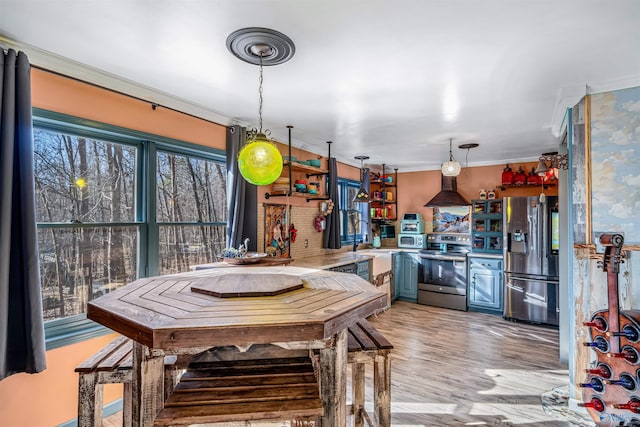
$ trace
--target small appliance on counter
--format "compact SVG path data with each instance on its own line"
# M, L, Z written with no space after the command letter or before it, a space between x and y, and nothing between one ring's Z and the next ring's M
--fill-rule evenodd
M424 221L419 213L405 213L402 218L400 225L400 232L398 236L398 247L403 248L413 248L422 249L427 247L427 239L424 233Z
M420 234L424 233L424 221L419 213L405 213L402 218L400 226L400 234Z

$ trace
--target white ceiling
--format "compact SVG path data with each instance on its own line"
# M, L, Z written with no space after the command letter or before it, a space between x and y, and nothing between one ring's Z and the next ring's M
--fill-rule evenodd
M369 154L371 163L385 163L402 171L436 169L448 156L448 139L453 137L454 157L466 165L484 165L536 159L540 153L557 149L557 135L566 107L575 103L586 93L640 85L640 0L320 0L112 0L0 0L0 39L27 52L32 63L66 73L225 124L237 123L255 127L258 121L258 67L238 60L226 50L226 37L237 29L254 26L271 28L289 36L297 47L292 61L264 69L264 126L279 140L286 142L286 125L293 124L293 145L325 155L327 140L333 141L332 152L339 160L358 165L354 155ZM468 152L457 148L459 143L476 142L481 146Z

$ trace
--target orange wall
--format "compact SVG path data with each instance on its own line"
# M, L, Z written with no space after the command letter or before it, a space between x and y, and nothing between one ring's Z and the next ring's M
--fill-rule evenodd
M406 212L417 212L421 214L425 222L426 231L431 232L433 209L423 206L440 191L441 183L441 175L439 170L433 171L398 173L397 183L398 187L397 196L397 202L399 218ZM463 168L457 179L458 192L469 200L478 199L480 190L496 189L496 198L511 196L528 196L539 195L541 191L541 186L510 188L506 188L503 192L499 187L501 183L501 176L505 165L495 165L490 166ZM543 191L548 195L557 195L557 187L553 187ZM524 171L531 170L537 163L522 163ZM515 172L520 165L510 165Z
M149 103L135 99L103 89L36 69L32 69L31 77L33 106L44 109L167 137L224 150L226 137L226 127L161 107L153 110ZM47 368L44 372L32 375L22 374L14 375L0 382L0 425L4 427L51 427L75 418L77 414L77 375L74 371L76 366L110 341L115 335L105 336L47 352ZM121 397L122 386L106 386L104 401L108 403Z
M132 98L81 82L32 68L31 79L33 106L44 109L158 135L224 150L226 142L226 127L185 114L161 107L153 109L150 103Z
M109 335L85 341L81 343L64 347L46 352L47 369L37 374L16 374L0 381L0 424L4 427L51 427L70 420L77 416L77 400L78 378L74 370L76 366L96 352L114 338L116 334ZM122 395L122 386L110 385L104 387L104 402L112 402Z

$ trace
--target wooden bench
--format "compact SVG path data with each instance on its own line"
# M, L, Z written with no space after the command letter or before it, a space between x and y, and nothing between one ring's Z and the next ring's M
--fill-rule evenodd
M199 424L264 421L291 421L294 426L311 425L317 423L317 418L323 415L323 408L316 376L308 350L291 357L280 357L235 360L197 361L190 364L154 421L154 426L173 426Z
M390 394L391 376L391 364L390 355L393 345L365 319L348 328L348 363L352 365L352 403L349 408L354 417L354 427L363 427L365 420L369 426L389 427L391 423L391 412L390 408L391 398ZM373 375L373 387L374 411L373 418L367 413L364 405L365 395L365 363L373 361L374 370Z
M124 336L120 336L75 368L79 375L78 404L78 427L93 427L102 425L103 397L103 384L112 383L123 383L124 387L123 400L124 405L123 412L123 426L131 426L131 393L133 348L132 340ZM165 396L169 393L175 384L177 373L176 356L166 356L165 361Z

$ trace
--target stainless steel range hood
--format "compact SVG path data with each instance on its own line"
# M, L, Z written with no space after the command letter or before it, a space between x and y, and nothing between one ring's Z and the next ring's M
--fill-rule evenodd
M456 177L441 175L441 191L423 206L428 207L436 207L459 206L465 206L470 205L470 202L457 192L457 181Z

